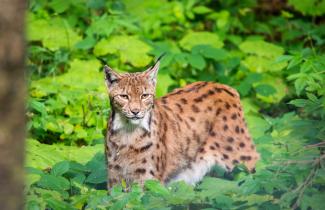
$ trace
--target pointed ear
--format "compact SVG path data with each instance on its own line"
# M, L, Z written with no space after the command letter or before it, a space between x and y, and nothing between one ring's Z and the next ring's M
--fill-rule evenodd
M155 85L156 85L157 79L158 70L159 70L160 61L158 61L154 64L155 65L151 67L144 72L145 74L151 82Z
M105 81L108 87L108 88L114 83L118 81L121 77L121 75L114 71L109 67L106 64L104 67Z
M160 62L161 58L166 54L164 53L160 56L159 57L154 65L154 66L151 67L144 72L145 75L148 76L149 79L155 86L157 81L157 76L160 64Z

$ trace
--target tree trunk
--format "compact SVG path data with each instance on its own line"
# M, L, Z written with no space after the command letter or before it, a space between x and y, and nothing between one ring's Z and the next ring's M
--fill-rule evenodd
M25 127L25 90L24 63L25 53L24 30L24 20L26 3L25 0L0 0L0 203L1 209L11 210L16 209L23 209L23 191L24 171L23 167L24 151Z

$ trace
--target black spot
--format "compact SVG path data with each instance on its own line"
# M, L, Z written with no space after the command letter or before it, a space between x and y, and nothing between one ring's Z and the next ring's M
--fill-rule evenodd
M150 169L150 174L153 176L155 176L154 172L151 170Z
M235 159L231 162L234 164L238 164L239 162L239 161Z
M168 130L167 124L165 122L163 125L164 128L164 132L167 132Z
M183 120L178 113L177 115L176 113L176 116L180 122L183 122Z
M138 168L134 171L137 173L143 174L146 173L146 169L142 168Z
M191 129L191 127L187 121L184 121L186 126L187 126L188 129ZM191 121L191 116L190 119ZM196 120L193 118L195 120L193 122Z
M252 159L251 156L240 156L240 159L244 161L247 160L248 160L248 161Z
M215 92L221 93L223 91L219 88L217 87L213 88L215 89Z
M223 116L223 121L227 121L227 117L225 116Z
M191 108L192 108L192 111L198 113L196 112L200 112L200 110L197 106L193 104Z
M231 106L230 105L227 101L225 104L225 108L228 110L229 110Z
M198 151L198 152L202 153L206 153L205 152L204 148L200 148Z
M148 161L144 158L143 160L142 160L143 165L144 164Z
M220 88L220 90L224 91L228 94L233 97L235 96L233 93L228 90L224 88Z
M195 119L193 117L189 117L189 119L193 122L195 122Z
M118 165L116 165L115 164L114 169L119 170L122 168Z
M218 108L216 111L215 115L218 116L221 112L221 108Z
M233 113L231 117L234 121L235 119L236 121L237 117L236 113Z
M187 104L187 100L184 98L182 98L180 99L181 103L186 104Z
M226 146L225 149L230 152L231 151L233 151L233 148L230 146Z
M211 150L215 150L215 147L211 145L210 148Z
M194 102L199 103L203 101L203 97L201 96L196 98L195 97Z
M233 106L235 108L237 108L237 104L234 103Z
M210 136L215 137L216 135L216 133L214 131L210 131L209 134Z
M243 135L244 132L244 129L242 128L241 127L240 131Z
M159 143L158 145L157 143L156 148L159 149L160 147Z
M208 93L208 95L213 95L215 92L213 90L209 90Z
M167 98L166 97L162 97L161 100L163 104L167 104Z
M167 106L163 106L166 110L171 111L173 110L171 108Z
M183 90L179 90L170 94L171 95L178 95L182 93L183 92L185 91Z
M235 127L235 132L238 133L240 132L240 129L238 125Z
M219 148L221 146L216 142L214 143L217 148Z
M245 146L245 143L241 142L240 142L239 146L242 148L246 147Z
M230 157L226 154L223 154L224 159L228 159Z
M208 111L212 111L212 107L210 106L207 107Z
M234 138L233 137L229 137L228 136L227 141L230 143L234 142Z
M228 125L225 124L223 128L225 132L227 129L228 131Z
M151 133L146 131L139 137L142 139L148 136L149 138L151 135Z
M140 152L143 152L149 149L153 144L151 141L149 144L148 142L148 144L144 146L139 149Z
M183 109L181 105L177 103L175 105L177 106L181 114L182 112L183 114Z

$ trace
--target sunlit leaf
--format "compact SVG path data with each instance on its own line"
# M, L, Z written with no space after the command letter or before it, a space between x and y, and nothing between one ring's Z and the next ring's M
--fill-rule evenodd
M189 51L195 46L200 45L209 45L215 48L219 48L223 47L223 43L217 34L216 34L209 32L190 32L184 36L180 41L180 46L185 49Z
M114 54L119 55L122 62L126 63L128 62L137 67L143 67L149 64L151 60L147 53L151 51L151 47L141 40L135 36L115 36L109 39L103 39L97 43L94 49L94 55L101 56L109 54Z

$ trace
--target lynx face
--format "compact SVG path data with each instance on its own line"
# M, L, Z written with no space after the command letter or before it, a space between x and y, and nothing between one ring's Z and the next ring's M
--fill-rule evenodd
M137 125L137 124L144 123L145 117L151 110L153 106L154 102L155 92L156 78L157 70L158 66L155 66L142 73L133 73L119 74L108 67L105 67L105 72L107 87L108 87L111 104L118 113L122 117L124 121Z

